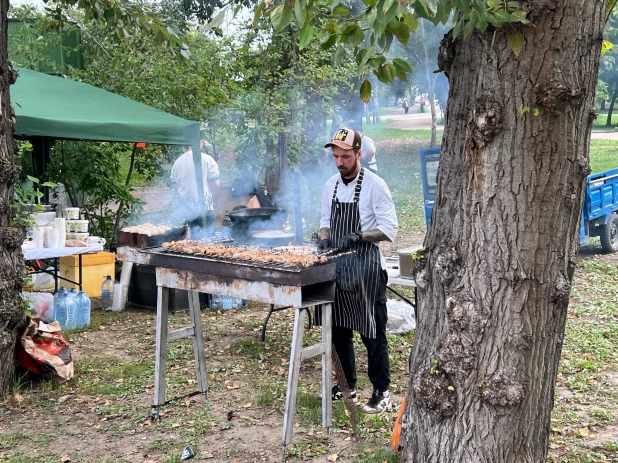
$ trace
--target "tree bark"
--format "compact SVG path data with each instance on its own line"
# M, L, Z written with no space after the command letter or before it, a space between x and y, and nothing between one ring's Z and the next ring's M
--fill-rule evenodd
M612 125L612 116L615 103L616 99L618 95L618 78L614 83L614 91L613 91L607 115L606 124L608 127Z
M10 105L9 86L16 81L16 73L8 62L7 41L8 22L7 17L9 4L8 0L0 0L0 168L0 363L0 397L4 396L12 387L15 364L15 345L18 331L25 322L25 310L20 295L24 283L25 267L21 248L25 235L24 227L12 226L13 214L11 207L13 200L13 186L19 177L19 168L13 160L17 147L14 137L14 126L12 120L12 110Z
M409 398L403 420L403 461L425 463L462 463L545 462L547 452L555 383L563 339L576 250L584 184L589 170L589 146L601 44L607 15L607 1L563 2L532 0L519 3L526 8L531 25L511 24L496 31L474 32L453 42L450 33L443 40L438 63L450 82L437 192L431 222L415 275L418 288L419 317L410 364ZM508 40L518 31L523 36L521 50L512 51Z

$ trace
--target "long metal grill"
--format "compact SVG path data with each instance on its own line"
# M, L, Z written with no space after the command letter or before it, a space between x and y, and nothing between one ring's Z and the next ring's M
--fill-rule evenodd
M187 256L202 258L206 260L215 260L221 262L226 262L232 264L248 265L261 268L284 270L300 271L302 268L294 264L288 264L269 262L259 262L254 260L237 258L228 258L206 254L192 253L188 252L176 251L160 248L156 252L164 254ZM317 266L325 264L326 262L322 263L317 263L312 266Z
M178 252L172 252L165 250L161 247L138 249L127 247L118 249L119 259L145 265L149 265L160 268L194 272L212 277L217 277L239 279L291 286L306 286L335 280L336 273L335 262L329 261L304 268L292 265L217 257Z

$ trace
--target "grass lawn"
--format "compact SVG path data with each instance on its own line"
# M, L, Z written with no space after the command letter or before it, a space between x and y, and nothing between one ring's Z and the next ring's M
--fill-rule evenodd
M593 129L598 130L603 130L614 131L617 123L618 125L618 113L614 111L612 118L612 126L606 126L607 120L607 112L603 112L598 114L597 118L593 122Z
M612 140L592 139L590 145L590 161L592 173L595 173L614 168L618 168L618 141Z
M207 402L200 396L178 400L164 407L161 423L148 420L153 393L155 312L135 309L117 313L104 313L95 308L90 329L66 333L75 363L75 378L60 386L51 380L33 380L25 376L16 378L12 392L0 405L0 461L11 463L56 463L69 460L76 463L177 463L184 446L191 445L199 461L227 462L279 462L281 451L280 439L289 357L293 311L278 312L270 320L265 344L258 340L266 306L251 303L241 309L229 311L203 310L203 323L210 390ZM618 463L618 255L600 255L598 238L583 247L576 265L552 417L548 463ZM389 440L397 409L408 387L408 356L415 337L413 333L389 336L394 407L378 417L361 417L359 442L353 440L351 420L341 403L335 404L330 436L320 427L320 402L316 399L320 386L320 367L318 359L303 362L293 443L288 449L288 462L312 462L397 463L400 457L389 448ZM418 150L427 146L428 131L391 130L378 133L369 125L366 132L377 141L379 171L391 188L401 224L399 247L424 229ZM192 392L196 386L191 340L184 340L168 346L167 399ZM613 154L618 142L593 139L591 146L591 162L595 171L618 166ZM356 338L360 403L365 401L370 393L362 344ZM318 185L305 185L305 202L312 211L319 209ZM189 325L187 314L170 314L171 329ZM316 342L319 331L313 328L306 335L305 343Z

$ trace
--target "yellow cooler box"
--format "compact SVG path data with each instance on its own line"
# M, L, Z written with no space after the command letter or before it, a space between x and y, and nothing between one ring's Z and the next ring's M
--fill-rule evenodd
M115 254L111 252L99 251L98 253L82 254L82 288L89 297L101 297L101 286L107 275L111 275L113 280L115 273ZM60 258L60 269L59 276L74 281L78 281L79 277L79 255L72 255ZM60 280L59 285L63 285L69 289L78 286Z

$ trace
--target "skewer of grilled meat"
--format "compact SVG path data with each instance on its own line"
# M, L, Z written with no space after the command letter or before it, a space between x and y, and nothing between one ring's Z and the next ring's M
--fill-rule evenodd
M241 260L263 263L275 264L294 265L301 268L305 268L322 262L326 262L326 258L318 256L315 254L299 254L292 252L274 253L269 250L254 249L239 247L229 247L216 244L209 244L188 240L167 242L162 245L165 250L182 253L199 255L210 256L222 259Z

